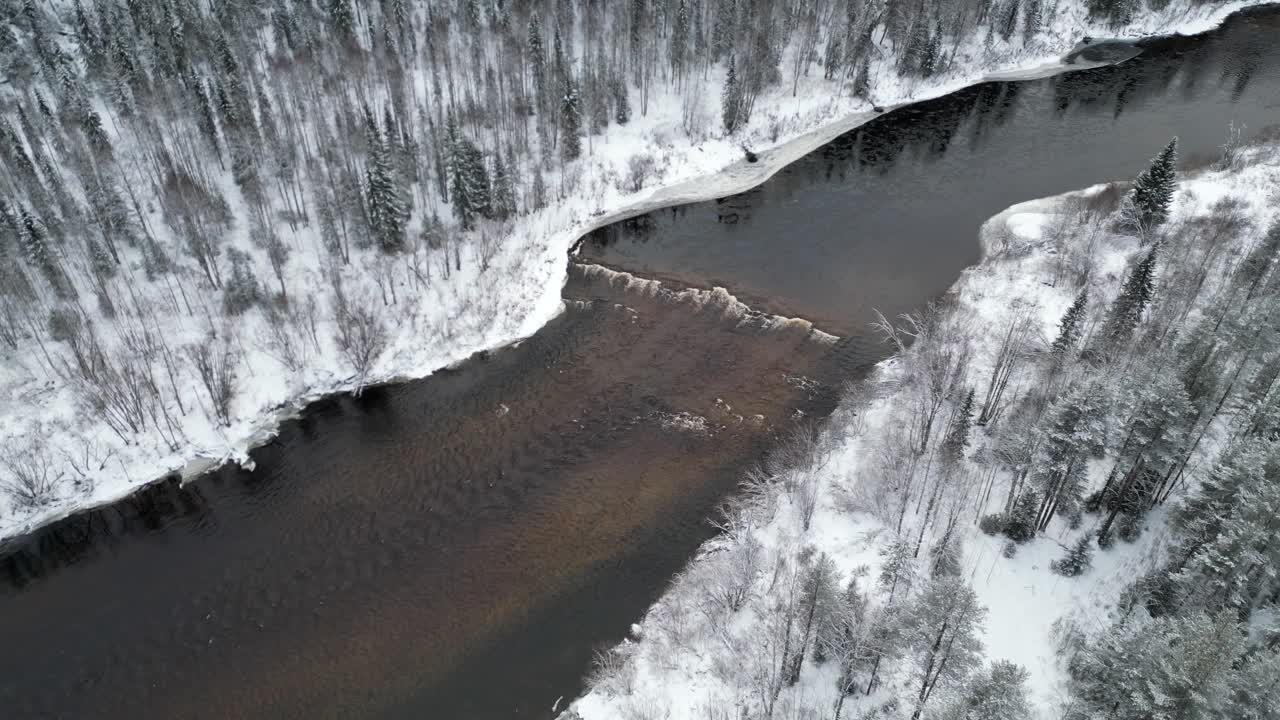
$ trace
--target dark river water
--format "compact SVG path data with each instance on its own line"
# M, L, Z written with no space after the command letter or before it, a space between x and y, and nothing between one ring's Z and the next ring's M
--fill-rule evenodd
M945 291L956 280L959 269L978 261L977 230L983 221L1012 204L1116 179L1131 179L1176 134L1184 161L1216 156L1230 121L1245 125L1249 135L1280 122L1280 22L1274 9L1233 18L1223 30L1196 38L1157 42L1143 55L1119 65L1028 82L984 84L894 112L840 138L784 170L756 189L730 198L666 210L595 232L581 248L582 258L654 277L729 287L744 302L765 311L810 319L820 328L842 335L863 334L874 307L891 317Z
M886 353L866 329L872 308L903 312L940 295L976 257L979 223L1011 203L1137 173L1173 134L1180 137L1184 158L1215 153L1232 119L1253 135L1280 118L1280 13L1239 15L1211 36L1157 42L1123 65L1034 81L988 84L884 116L784 170L759 189L732 198L663 211L596 233L582 247L582 260L666 280L667 288L724 286L755 310L747 312L722 292L662 289L591 265L571 264L564 313L528 341L419 381L317 402L253 455L256 470L223 469L182 488L164 482L109 508L76 516L13 544L0 559L0 713L5 718L549 718L554 701L578 694L594 648L618 642L712 530L705 520L782 433L830 413L839 387ZM806 318L840 342L800 321L784 322L755 311Z

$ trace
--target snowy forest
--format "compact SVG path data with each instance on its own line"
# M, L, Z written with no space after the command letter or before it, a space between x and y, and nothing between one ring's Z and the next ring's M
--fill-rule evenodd
M1214 3L1040 0L573 0L521 3L499 0L423 1L4 0L0 5L0 153L0 390L5 396L0 446L0 522L6 535L84 498L110 499L199 457L238 456L271 429L272 412L308 396L390 378L419 375L529 333L555 311L563 252L586 223L661 185L719 169L739 157L739 143L764 147L875 103L905 100L928 87L967 82L984 71L1065 53L1084 27L1120 30L1149 27L1214 7Z
M851 387L828 428L797 433L744 482L719 521L723 534L707 545L622 645L599 654L591 692L566 713L566 718L922 718L942 720L1280 718L1280 214L1280 126L1245 144L1234 126L1212 166L1179 169L1176 138L1133 180L1015 206L983 227L984 262L968 271L951 294L921 312L875 323L899 353L874 376Z
M1119 30L1152 26L1215 6L1209 2L1093 2L1085 8L1065 0L670 0L515 2L96 0L0 1L0 153L0 389L5 397L0 447L0 521L8 534L90 497L105 501L196 458L239 456L272 428L272 412L327 391L357 389L367 381L418 375L529 333L556 310L564 251L583 225L661 185L719 169L740 157L739 143L765 147L873 103L904 100L929 87L961 84L988 69L1057 56L1077 40L1080 26Z
M584 228L666 185L699 177L835 119L971 83L989 71L1058 59L1084 34L1145 32L1223 4L1193 0L257 0L0 0L0 538L91 501L108 501L199 456L225 460L268 432L271 413L306 397L434 371L471 353L522 338L557 309L566 251ZM590 693L568 712L586 718L881 718L1007 720L1040 716L1086 719L1280 719L1280 219L1280 140L1273 133L1248 146L1233 129L1213 167L1179 168L1176 139L1159 138L1150 167L1135 179L1041 203L984 228L987 262L966 274L958 290L921 313L876 323L899 354L874 377L852 388L828 429L798 433L750 478L719 520L722 533L643 620L639 638L599 655ZM1048 636L989 633L1017 615L1050 629ZM1055 596L1027 595L1028 577L1054 575Z

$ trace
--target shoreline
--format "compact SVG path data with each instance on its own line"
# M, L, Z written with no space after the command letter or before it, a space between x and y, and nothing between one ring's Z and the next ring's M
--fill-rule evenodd
M751 604L712 619L706 609L706 584L716 582L718 556L731 555L750 540L762 558L804 547L833 559L838 586L846 579L876 578L884 559L879 546L895 533L892 521L879 516L865 485L877 472L875 449L885 446L895 407L909 403L905 381L912 371L911 359L897 354L875 365L863 392L845 397L824 426L810 461L771 481L756 504L725 523L735 530L705 542L612 654L612 660L559 717L563 720L592 720L617 717L624 708L667 705L673 720L691 720L700 702L725 701L735 688L728 679L724 655L736 640L770 632ZM990 618L980 633L986 660L1012 660L1030 672L1028 690L1037 718L1047 718L1062 689L1062 669L1052 648L1056 621L1098 616L1115 603L1126 584L1143 571L1142 561L1162 542L1163 517L1157 512L1139 538L1095 552L1091 569L1068 580L1050 571L1075 530L1061 518L1010 556L1003 553L1004 537L985 535L969 517L956 539L965 550L963 572ZM985 220L978 231L981 259L964 270L946 292L955 326L970 331L960 342L979 349L969 360L973 377L988 378L1000 339L1020 303L1038 330L1053 331L1077 290L1045 282L1061 239L1050 235L1055 219L1079 217L1086 202L1117 183L1105 180L1089 186L1011 204ZM1249 159L1237 168L1200 167L1179 172L1174 218L1195 218L1209 212L1219 189L1274 185L1260 181L1280 177L1280 158L1274 144L1247 149ZM1112 233L1103 236L1093 258L1098 274L1088 281L1091 297L1109 297L1117 291L1142 246L1131 236ZM837 667L812 664L775 699L805 704L835 692ZM808 477L816 477L816 513L801 521L796 489ZM775 590L762 569L751 596L765 609L786 590ZM898 687L886 676L883 687L863 705L849 705L849 718L893 696ZM1093 488L1106 476L1104 465L1090 466ZM984 439L978 450L988 450L992 441ZM977 512L993 510L987 499ZM949 342L944 336L924 342ZM1273 221L1274 211L1260 216ZM1259 198L1249 198L1256 211Z
M1029 59L1008 70L989 70L976 77L943 83L894 103L885 103L883 112L868 110L847 113L837 119L758 151L758 162L750 163L744 157L715 171L652 188L613 211L570 221L568 225L547 234L544 251L563 260L539 292L539 299L511 336L497 341L482 337L479 348L457 353L441 363L389 372L372 376L363 386L379 386L422 379L440 370L455 367L478 354L498 351L526 340L562 311L563 301L560 295L567 273L567 255L573 254L585 235L601 227L659 209L715 199L741 193L763 184L780 170L844 134L894 110L935 99L987 82L1016 82L1118 64L1128 58L1112 61L1069 63L1064 60L1079 49L1078 45L1065 53ZM189 452L184 462L144 481L133 480L125 463L120 462L125 481L29 515L10 527L0 527L0 553L40 530L79 513L114 504L151 485L177 477L184 484L231 462L252 471L254 464L249 452L274 440L283 422L300 417L309 405L325 398L350 393L358 387L350 376L328 384L312 386L252 419L247 433L235 440L227 440L228 448L218 454ZM1214 30L1233 15L1269 5L1238 0L1187 20L1172 23L1172 32L1142 36L1125 42L1143 42L1173 35L1195 35ZM697 153L726 139L713 137L688 149ZM542 220L565 208L553 205L545 210Z

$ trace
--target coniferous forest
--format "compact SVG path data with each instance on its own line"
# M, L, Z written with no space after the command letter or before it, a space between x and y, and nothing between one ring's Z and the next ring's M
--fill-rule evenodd
M123 474L144 482L196 455L237 453L268 427L270 410L307 394L360 386L368 379L420 374L479 349L520 336L547 313L543 287L556 282L550 238L673 176L689 175L687 147L718 141L721 153L708 169L732 161L738 142L765 145L877 100L905 98L929 83L1055 49L1081 20L1120 29L1149 10L1129 2L1078 6L1037 0L672 0L517 2L498 0L431 2L120 0L6 0L0 4L1 150L5 159L0 189L0 384L10 402L3 452L7 514L18 522L29 510L71 502ZM774 113L774 104L799 95L802 83L824 112Z
M573 710L588 719L625 711L649 718L693 702L714 717L939 718L949 720L1227 718L1280 718L1280 293L1279 140L1274 126L1249 144L1231 127L1219 158L1207 167L1181 168L1176 137L1132 180L1014 206L983 227L984 261L961 278L951 294L918 313L879 319L876 326L898 353L893 363L850 388L826 431L797 433L771 460L749 475L719 522L723 533L646 615L639 638L601 655L590 692ZM696 680L698 691L668 690Z
M584 228L666 185L698 178L848 114L904 101L1028 61L1060 58L1084 32L1137 32L1222 3L1180 0L0 0L0 538L17 534L85 502L110 500L197 457L236 458L298 399L431 372L472 353L525 337L558 308L565 252ZM985 265L957 291L919 313L875 322L896 356L884 374L850 388L828 431L795 435L726 508L714 550L689 565L645 619L643 640L600 653L588 696L568 716L662 718L646 695L693 676L712 688L685 708L709 718L862 717L1010 720L1040 716L1044 672L990 653L983 636L1001 610L978 587L979 573L1051 573L1071 603L1043 602L1058 620L1045 665L1061 670L1055 718L1122 720L1280 717L1280 220L1275 219L1277 147L1273 133L1247 145L1233 128L1212 167L1181 168L1176 138L1153 138L1151 164L1135 178L1036 205L1037 231L1025 236L998 218L984 228ZM1074 592L1102 572L1127 581Z

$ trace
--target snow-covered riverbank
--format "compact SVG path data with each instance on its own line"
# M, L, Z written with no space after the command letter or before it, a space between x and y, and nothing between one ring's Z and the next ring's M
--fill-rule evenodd
M980 532L977 518L1006 507L1013 473L1001 458L1023 415L974 428L963 458L934 471L934 490L929 500L930 469L912 484L921 468L900 464L913 451L895 452L910 414L930 396L932 382L975 388L981 403L1015 327L1027 343L1007 379L1019 397L1045 381L1048 351L1066 311L1083 287L1089 299L1082 344L1102 332L1106 311L1136 261L1150 250L1132 235L1114 232L1114 213L1125 188L1103 185L1016 205L990 219L981 230L982 262L964 272L944 301L936 324L919 328L921 340L908 351L881 364L874 376L847 397L816 441L804 444L799 467L769 469L747 481L751 489L724 524L725 534L709 542L634 630L632 640L603 656L587 694L572 705L567 717L600 720L615 718L828 717L840 706L844 717L908 717L920 683L910 657L909 640L890 634L875 642L891 601L883 572L893 542L915 545L916 584L923 584L937 561L934 547L962 548L958 571L987 613L978 635L987 661L1010 660L1028 671L1026 686L1037 717L1060 717L1067 694L1064 662L1058 655L1067 627L1090 636L1110 625L1119 593L1161 561L1169 507L1160 503L1145 518L1140 536L1093 553L1092 567L1077 577L1065 577L1049 569L1079 537L1097 529L1096 521L1055 517L1044 533L1007 553L1005 539ZM1196 171L1180 179L1170 219L1168 288L1156 291L1181 300L1175 274L1197 265L1208 269L1207 288L1236 271L1234 261L1220 267L1221 257L1242 258L1277 217L1275 194L1280 191L1280 147L1274 140L1237 157L1230 167ZM852 581L862 599L853 608L831 598L816 603L819 622L838 625L834 643L806 658L796 682L786 682L787 648L818 646L805 622L806 576L829 560L837 595ZM1195 476L1212 463L1229 422L1210 421L1191 453L1188 474ZM1114 463L1104 455L1089 460L1087 488L1101 487ZM1198 228L1224 228L1218 258L1205 249ZM842 640L869 632L862 654L838 659ZM961 397L940 398L939 422L953 426ZM842 661L858 669L843 707L838 686ZM870 656L881 674L877 691L865 696ZM1183 321L1190 328L1204 307L1193 302ZM1118 393L1138 392L1131 377ZM934 710L951 698L940 691Z
M797 96L777 87L758 99L751 124L731 138L710 131L697 138L683 134L680 97L657 96L648 114L607 132L575 167L581 192L519 219L505 229L507 240L493 245L467 244L453 274L411 286L407 274L393 281L404 296L388 344L364 382L385 382L422 377L483 350L501 347L532 334L559 312L565 253L579 237L597 227L656 208L738 193L757 185L789 163L877 115L866 102L839 94L837 84L815 76L802 78ZM55 490L34 507L20 507L7 496L0 499L0 538L13 537L78 510L112 502L141 485L180 469L191 475L221 462L246 460L249 449L269 439L280 422L317 397L354 388L358 381L331 341L333 319L319 318L318 349L301 368L289 369L258 341L266 331L262 318L245 317L239 336L244 356L228 424L217 422L193 372L172 382L188 401L176 416L181 425L167 437L147 431L125 439L113 434L85 410L68 383L47 379L20 356L0 368L0 384L6 400L0 415L0 442L8 452L41 459L28 469L52 484ZM1031 77L1074 69L1057 61L1085 34L1115 34L1088 21L1084 7L1064 1L1053 9L1043 30L1025 44L997 40L958 47L950 71L925 81L898 79L891 54L871 65L875 102L892 107L942 95L983 80ZM1123 30L1124 35L1205 31L1232 12L1257 3L1244 1L1204 7L1177 0L1160 11L1144 13ZM282 281L296 297L329 281L322 260L297 252ZM625 175L631 159L642 151L657 159L654 174L639 192L623 191L617 179ZM202 343L207 331L178 319L157 329L177 345ZM350 276L350 293L373 297L384 290L373 258L367 258L369 267L362 281ZM721 74L710 73L702 111L708 124L716 117ZM760 152L756 164L741 160L740 143ZM238 235L248 238L244 212L240 212Z

